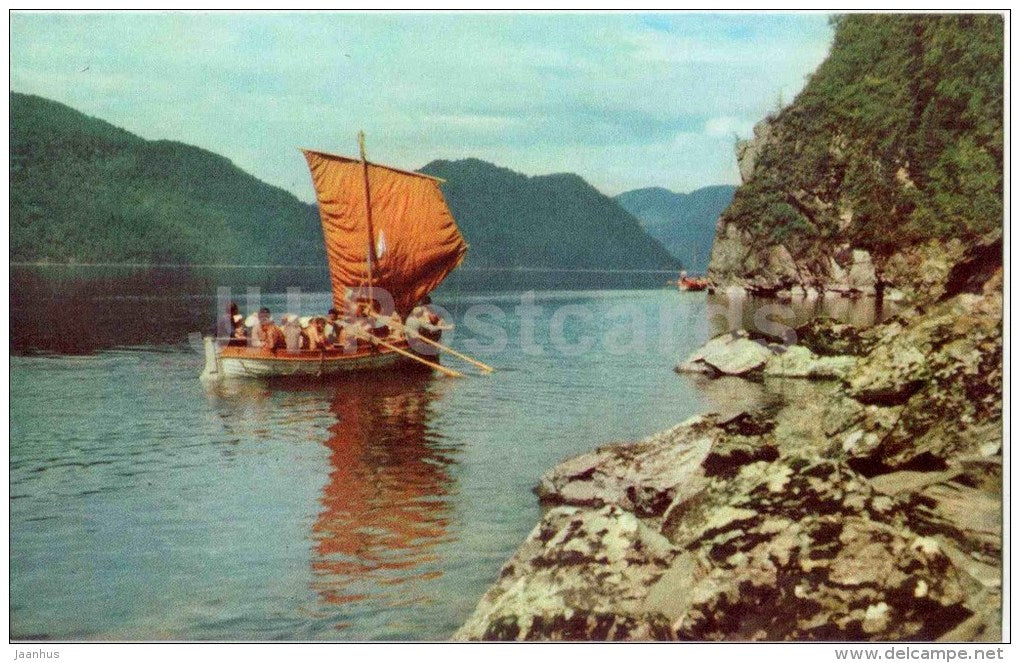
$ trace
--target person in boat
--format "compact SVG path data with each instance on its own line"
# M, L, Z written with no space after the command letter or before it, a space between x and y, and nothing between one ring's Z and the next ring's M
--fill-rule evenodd
M326 333L326 329L327 323L325 318L321 317L316 317L311 319L308 326L305 331L308 341L308 349L315 351L332 349L333 345L327 338Z
M286 347L286 341L280 328L275 324L269 309L264 307L259 310L256 323L252 327L252 333L250 339L250 343L251 347L268 349L274 351L278 349L282 349Z
M390 326L387 323L387 318L379 316L378 304L375 302L364 301L357 304L356 313L354 322L360 332L365 333L375 337L384 339L390 336L391 332Z
M282 332L286 349L289 352L299 352L301 348L301 343L302 331L296 315L288 313L283 316L281 332Z
M238 306L236 302L230 301L225 315L219 318L217 325L217 336L220 338L233 338L236 325L235 317L240 315Z
M335 339L332 343L333 348L339 347L345 351L349 351L356 347L357 340L348 331L347 326L339 322L336 327Z
M305 350L310 348L309 334L309 330L311 326L312 316L305 316L297 318L301 330L300 339L300 349Z
M365 305L364 310L364 314L368 322L370 330L375 337L385 339L390 337L393 333L393 328L390 323L392 319L391 316L382 316L377 303L373 302ZM399 326L399 315L397 321Z
M264 340L264 347L273 352L287 348L287 343L284 335L280 327L275 324L271 318L262 325L262 332Z
M430 314L427 304L427 298L413 308L409 314L404 324L406 332L409 336L421 335L429 331L431 325Z
M242 346L247 345L248 339L243 317L240 313L234 313L232 316L232 324L233 328L228 343L229 346Z
M432 341L438 341L441 337L444 330L452 329L440 315L436 311L431 308L431 298L426 296L418 307L413 311L411 315L416 318L413 328L417 333Z
M338 309L334 307L329 309L327 316L324 322L324 329L327 340L331 343L338 343L339 334L342 328L342 322L340 318L340 313Z
M418 333L432 341L438 341L442 334L444 328L442 319L438 314L426 309L422 318L419 327Z
M387 326L389 330L389 334L387 340L391 342L398 343L404 341L405 337L403 326L399 313L395 311L390 314L387 320Z
M251 314L244 324L251 329L248 338L249 346L253 348L260 348L265 347L265 339L263 331L264 323L268 320L271 324L272 320L270 310L263 306L256 314Z
M355 324L356 318L351 314L344 315L336 308L331 308L328 312L326 318L322 319L323 328L322 333L328 348L331 349L339 347L347 351L354 349L357 340L355 332L356 328Z
M360 342L364 343L368 343L368 337L373 334L374 326L371 319L368 315L367 303L361 302L356 305L353 311L353 315L347 317L342 321L341 325L346 337L350 343Z

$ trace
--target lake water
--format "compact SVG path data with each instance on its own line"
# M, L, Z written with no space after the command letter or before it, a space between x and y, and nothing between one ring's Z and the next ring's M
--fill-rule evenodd
M738 302L662 288L664 274L470 275L445 284L434 298L459 325L445 340L496 367L496 373L457 380L415 370L369 374L323 383L230 382L209 386L197 380L203 364L194 339L213 327L224 288L247 310L252 287L275 313L299 306L305 314L329 307L325 270L15 267L11 275L11 613L11 638L143 640L445 640L461 624L541 514L532 490L541 474L562 459L606 443L640 438L710 409L734 410L782 397L783 390L737 379L711 380L674 374L673 366L715 333L756 320L800 322L817 309L814 303L769 310L760 302ZM863 325L873 321L873 305L863 300L836 313Z

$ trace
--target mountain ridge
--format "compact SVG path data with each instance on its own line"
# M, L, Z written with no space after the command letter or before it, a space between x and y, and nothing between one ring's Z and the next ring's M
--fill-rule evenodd
M447 180L442 189L454 216L472 247L464 265L483 264L502 267L528 266L553 268L563 265L594 269L676 269L680 264L662 245L646 233L639 221L577 174L563 173L527 175L474 158L457 160L433 160L419 171ZM508 234L507 225L511 220L517 232ZM503 249L497 255L495 247Z
M670 253L684 263L685 268L694 273L704 273L707 269L718 219L732 200L736 186L723 184L702 187L687 193L678 193L662 187L648 187L624 192L613 197L622 207L639 219L647 232L665 246Z
M303 202L281 188L269 185L237 167L226 157L193 145L169 140L147 140L99 118L90 117L66 105L40 96L10 93L11 260L15 262L189 264L263 264L324 265L326 260L317 206ZM447 173L442 190L471 249L464 264L471 267L508 266L568 268L624 267L673 269L678 264L629 214L575 173L528 176L476 158L457 161L436 160L424 167Z

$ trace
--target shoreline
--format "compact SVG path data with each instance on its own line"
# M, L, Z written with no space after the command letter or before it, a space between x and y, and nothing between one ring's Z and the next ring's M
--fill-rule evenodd
M550 507L508 562L453 640L664 640L993 641L1001 639L1002 567L1002 271L978 292L961 293L906 320L894 318L865 332L869 341L820 396L810 381L778 377L792 394L779 408L731 415L703 414L637 442L604 446L562 462L543 476L536 489L541 503ZM808 350L833 355L833 336L824 329L802 340Z

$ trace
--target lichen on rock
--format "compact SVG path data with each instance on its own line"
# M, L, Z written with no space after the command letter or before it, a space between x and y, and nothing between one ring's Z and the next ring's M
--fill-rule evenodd
M845 367L845 381L811 393L794 391L788 404L763 411L702 415L636 443L611 445L563 462L544 476L536 492L551 507L455 637L462 639L890 640L995 639L1001 637L1001 391L1001 279L995 278L978 294L962 293L907 320L895 320L869 333L868 353Z

